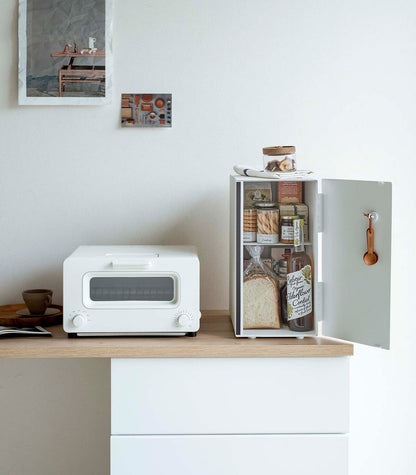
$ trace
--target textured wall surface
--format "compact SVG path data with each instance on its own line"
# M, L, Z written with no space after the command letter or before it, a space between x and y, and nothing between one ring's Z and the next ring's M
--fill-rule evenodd
M197 245L201 262L201 300L203 308L225 308L228 304L228 176L234 163L261 165L261 146L292 143L297 145L299 166L316 170L326 177L358 179L393 180L393 250L391 351L356 346L351 369L351 414L350 475L413 475L416 462L414 427L416 423L415 343L416 323L412 294L416 261L411 240L415 234L414 201L416 98L416 3L411 0L301 0L198 0L116 0L114 12L114 102L106 107L17 107L17 1L0 1L0 130L1 135L0 212L0 304L20 301L21 289L37 286L54 288L57 303L62 296L62 262L79 244L172 243ZM108 368L99 361L41 361L2 361L0 367L0 401L3 409L0 427L0 474L5 475L108 474L107 408ZM119 125L121 92L173 92L174 122L172 130L122 129ZM37 433L27 429L25 415L29 397L42 403L42 411L29 403L30 427L38 428ZM84 391L85 372L89 370L95 390ZM78 409L75 425L72 399L86 401ZM102 415L91 422L91 408L95 404ZM65 434L66 457L63 461L62 440L55 434ZM60 391L63 375L70 383ZM64 407L68 418L57 416ZM33 383L33 374L43 377Z
M97 41L95 46L99 49L104 49L105 43L105 0L27 0L27 59L27 74L34 77L51 76L56 76L59 69L63 64L69 61L64 58L51 58L50 53L58 51L62 51L66 43L74 44L74 40L80 49L88 47L88 37L95 37ZM89 64L83 60L85 64Z

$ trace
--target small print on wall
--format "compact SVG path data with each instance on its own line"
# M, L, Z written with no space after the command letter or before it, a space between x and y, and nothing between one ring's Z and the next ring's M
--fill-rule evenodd
M123 93L121 100L121 127L172 127L172 94L136 93Z
M108 103L111 97L112 61L111 31L112 27L112 0L19 0L19 105L98 105Z

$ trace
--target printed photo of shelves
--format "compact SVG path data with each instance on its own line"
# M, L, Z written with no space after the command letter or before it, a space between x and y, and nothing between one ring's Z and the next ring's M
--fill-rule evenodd
M172 127L172 94L131 94L123 93L121 100L121 127Z

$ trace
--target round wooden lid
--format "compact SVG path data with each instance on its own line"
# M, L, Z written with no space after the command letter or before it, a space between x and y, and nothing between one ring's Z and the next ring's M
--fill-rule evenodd
M296 149L295 146L273 146L271 147L264 147L263 150L263 154L265 155L274 156L278 156L291 154L295 153Z

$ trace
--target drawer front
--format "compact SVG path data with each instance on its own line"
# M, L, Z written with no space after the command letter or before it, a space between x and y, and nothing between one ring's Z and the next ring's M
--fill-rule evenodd
M111 475L132 475L141 474L164 475L168 474L193 475L244 475L281 473L287 475L347 475L347 463L348 435L250 435L216 436L111 436Z
M348 432L349 406L349 361L347 357L335 358L227 358L113 359L111 380L112 396L112 435L143 434L211 434L342 433Z

